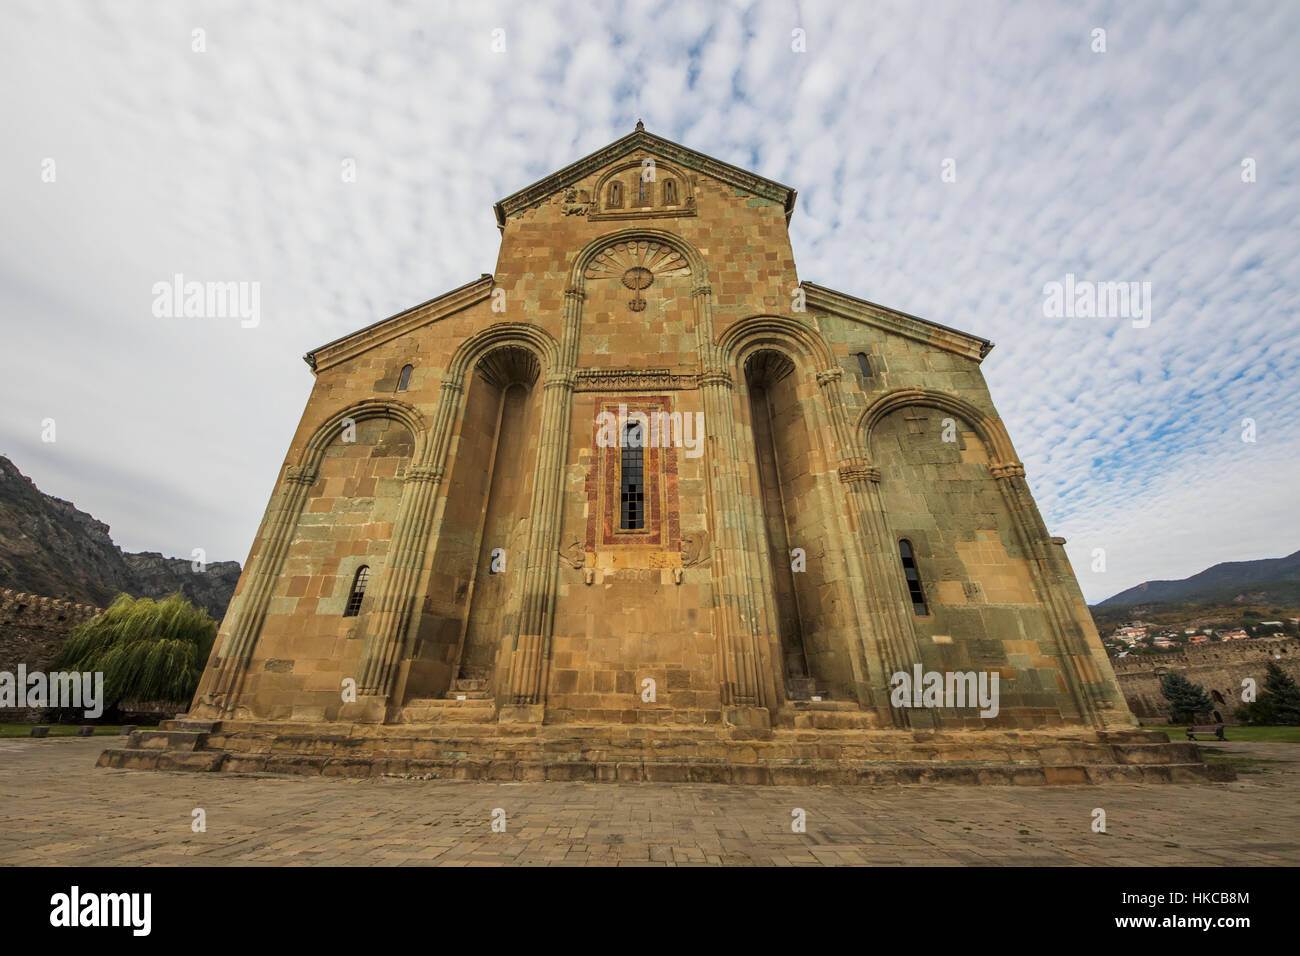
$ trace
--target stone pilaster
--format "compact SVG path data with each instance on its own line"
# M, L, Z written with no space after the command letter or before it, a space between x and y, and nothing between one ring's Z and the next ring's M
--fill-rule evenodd
M412 465L407 469L403 497L383 571L380 576L362 654L358 690L360 696L386 698L391 694L399 663L406 651L405 639L418 598L417 592L436 496L436 489L441 477L440 470L428 465Z
M766 714L746 714L744 710L769 708L773 702L767 699L766 682L761 678L757 626L758 615L754 589L759 577L751 544L757 538L749 533L741 488L733 402L733 381L713 340L711 287L700 283L692 291L701 364L700 388L704 408L709 457L708 486L711 500L709 510L713 518L713 631L719 641L722 701L733 723L744 726L761 725Z
M358 719L382 719L402 660L408 650L404 642L419 600L418 590L437 501L437 489L442 477L463 388L460 381L448 379L441 382L441 392L429 441L420 462L411 464L406 473L402 502L395 523L387 561L379 578L360 663L358 686L359 697L367 698L352 716Z
M873 660L863 634L870 620L871 610L867 594L869 581L853 533L842 521L828 520L826 530L832 552L826 556L835 573L827 575L828 583L833 577L843 606L852 612L842 617L836 628L839 642L848 658L859 705L871 708L879 698L880 660ZM842 483L843 473L839 455L848 455L858 462L856 444L848 423L840 389L842 370L837 366L816 372L815 378L825 414L825 421L817 421L817 429L823 433L827 468L834 462ZM846 507L852 512L855 503L847 500L853 497L828 478L817 485L823 513L828 516L843 514Z
M304 466L288 466L283 477L278 501L265 527L262 546L256 558L247 592L243 597L242 609L225 640L216 672L204 703L223 712L231 711L238 704L240 691L254 647L293 538L293 534L311 487L319 475L315 463Z
M1034 578L1036 589L1043 597L1066 684L1083 721L1099 729L1121 724L1127 725L1127 708L1120 697L1118 706L1106 683L1106 678L1111 677L1110 686L1115 687L1112 675L1104 675L1066 596L1069 586L1078 587L1067 564L1063 567L1029 490L1023 465L1015 461L990 463L990 472L997 483L1011 515Z
M558 568L556 554L560 547L563 480L571 418L584 294L579 288L566 289L564 323L556 368L551 370L544 381L538 452L534 472L528 552L525 567L518 629L513 641L508 684L508 704L501 711L502 720L541 722L549 671L550 643L553 630Z

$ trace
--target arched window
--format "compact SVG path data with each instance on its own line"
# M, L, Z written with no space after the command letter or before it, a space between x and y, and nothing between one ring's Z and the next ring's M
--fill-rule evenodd
M871 378L871 369L867 354L863 352L858 352L857 357L861 374L863 378Z
M410 379L413 369L413 365L407 364L402 369L399 377L399 381L396 390L400 392L408 389Z
M664 181L663 190L663 205L673 205L677 203L675 180L669 179Z
M650 204L651 187L647 181L643 172L638 178L639 185L638 192L638 203L644 205Z
M899 544L899 552L915 614L921 616L928 614L928 610L921 581L912 546L907 539L900 539Z
M367 587L370 570L368 566L360 566L356 572L343 616L357 616Z
M616 181L610 184L608 192L608 206L612 208L622 207L622 184Z
M621 465L621 511L620 530L641 530L644 526L644 492L643 425L638 422L632 422L625 427L622 438Z

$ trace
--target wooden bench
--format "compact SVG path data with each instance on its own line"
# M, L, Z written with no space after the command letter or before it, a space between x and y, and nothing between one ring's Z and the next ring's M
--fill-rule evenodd
M1186 728L1186 735L1188 740L1195 740L1197 734L1204 735L1210 735L1212 734L1220 740L1226 740L1224 733L1224 724L1193 725Z

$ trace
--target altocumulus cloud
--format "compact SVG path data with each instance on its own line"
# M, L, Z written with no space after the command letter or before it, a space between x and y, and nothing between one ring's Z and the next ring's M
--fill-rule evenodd
M995 340L985 371L1051 530L1065 536L1088 598L1097 600L1149 577L1181 576L1219 560L1281 555L1297 548L1293 489L1300 416L1296 233L1300 90L1292 74L1300 8L1290 4L1157 5L823 4L159 4L7 3L0 40L4 145L0 149L0 306L5 336L0 447L45 488L108 520L123 547L243 558L311 383L303 351L491 271L499 242L490 203L646 122L648 129L800 189L791 238L803 277ZM261 320L157 320L150 312L152 284L174 276L261 283ZM1139 329L1125 318L1045 318L1042 287L1070 273L1095 281L1150 281L1153 321ZM1091 572L1093 548L1106 549L1107 572ZM1240 181L1244 158L1257 161L1257 182ZM57 442L40 441L45 418L57 421ZM1242 419L1256 421L1257 442L1241 441ZM1106 29L1107 52L1092 52L1093 29ZM355 160L356 183L341 182L343 159ZM804 30L806 53L791 51L792 30ZM41 182L44 160L55 160L56 182ZM491 52L494 29L504 30L506 52ZM204 30L205 52L193 52L193 30ZM951 157L957 181L939 176Z

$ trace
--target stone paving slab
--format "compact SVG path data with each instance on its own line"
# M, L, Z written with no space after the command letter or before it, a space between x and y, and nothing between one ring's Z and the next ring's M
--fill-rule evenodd
M860 865L1030 866L1045 865L1300 865L1300 744L1216 744L1235 754L1276 761L1231 783L1144 786L805 788L654 784L510 783L125 771L94 767L104 739L55 738L40 740L0 740L0 865L537 865L541 866ZM1091 832L1093 808L1107 811L1107 833ZM195 834L191 823L194 808L205 809L207 831ZM807 833L792 832L793 809L806 810ZM505 833L492 832L493 810L505 810Z

